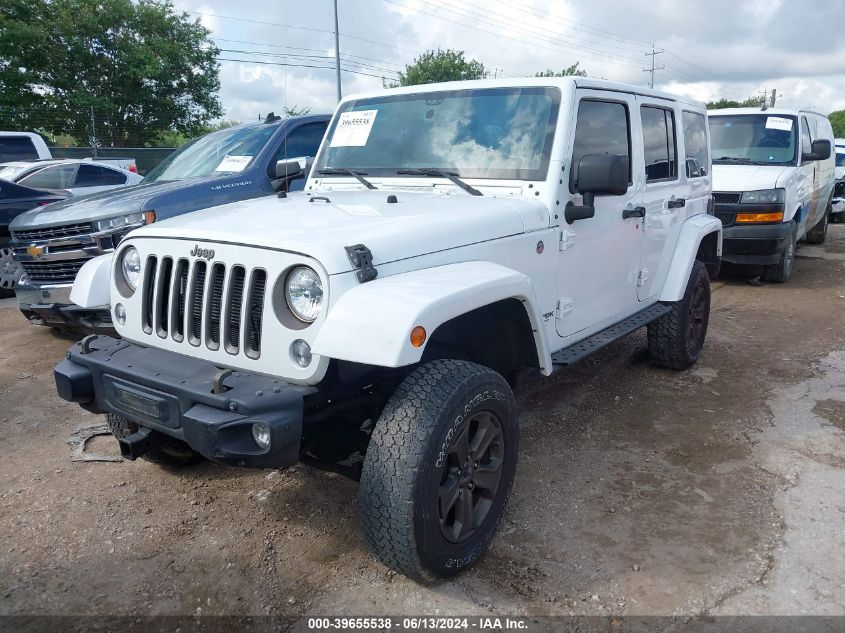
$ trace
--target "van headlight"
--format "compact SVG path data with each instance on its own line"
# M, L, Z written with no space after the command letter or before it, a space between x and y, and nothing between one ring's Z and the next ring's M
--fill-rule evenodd
M779 189L771 189L743 192L741 198L741 203L746 204L764 204L783 203L785 196L785 190L781 188Z
M130 246L122 252L120 265L123 276L126 283L133 292L137 289L141 273L141 260L140 255L135 247Z
M312 269L306 266L300 266L291 270L287 277L285 284L285 295L288 306L296 318L306 323L312 323L319 315L322 307L323 295L322 283L318 274Z

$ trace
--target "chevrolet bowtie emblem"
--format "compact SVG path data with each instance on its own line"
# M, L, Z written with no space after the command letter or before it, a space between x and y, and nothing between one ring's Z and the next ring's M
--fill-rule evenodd
M37 257L45 253L45 247L38 246L34 245L27 246L27 254L31 257Z

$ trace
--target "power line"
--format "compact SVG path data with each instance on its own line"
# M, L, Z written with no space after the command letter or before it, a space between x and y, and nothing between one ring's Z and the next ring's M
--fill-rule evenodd
M215 41L270 47L276 49L296 50L321 53L328 56L328 51L321 49L289 46L257 41L237 40L212 36ZM345 60L358 59L371 61L388 66L404 67L404 64L348 53L343 53L340 58Z
M252 64L271 65L285 67L298 67L320 69L334 70L334 66L326 66L306 64L298 64L258 60L240 59L226 58L217 56L217 61L234 62ZM341 71L353 74L383 79L384 75L378 75L359 71L341 67Z

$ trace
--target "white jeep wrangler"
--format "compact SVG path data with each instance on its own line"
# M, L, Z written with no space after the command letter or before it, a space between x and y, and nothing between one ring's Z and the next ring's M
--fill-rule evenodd
M360 478L359 518L367 543L388 566L417 580L451 576L471 566L484 551L505 508L518 460L518 423L512 384L531 369L546 375L646 325L652 360L666 368L687 369L699 359L708 323L710 296L707 266L719 266L722 224L711 214L710 156L703 104L636 87L577 77L450 83L379 91L345 99L338 107L304 192L239 202L150 225L132 232L104 264L109 267L111 307L120 339L92 336L75 345L54 372L60 396L107 415L125 456L186 464L203 457L239 467L286 468L301 460Z

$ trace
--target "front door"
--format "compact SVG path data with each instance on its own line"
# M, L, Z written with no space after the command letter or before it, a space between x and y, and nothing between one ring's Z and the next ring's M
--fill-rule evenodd
M681 122L677 120L673 102L654 98L638 97L637 102L640 115L644 160L643 175L645 179L643 202L646 212L643 229L643 250L637 281L637 296L641 302L655 297L662 286L681 225L686 216L686 204L693 204L690 187L685 176L682 178L679 172L679 145L678 132Z
M634 134L639 133L639 125L635 123L636 100L633 95L585 90L577 92L578 104L573 113L574 140L568 169L561 185L560 200L568 200L575 184L572 174L582 156L597 154L619 154L628 156L631 171L628 192L620 196L595 196L595 217L566 224L562 209L559 214L562 237L559 263L558 302L556 314L556 328L564 346L628 315L637 309L636 278L641 248L641 218L636 215L641 204L641 190L643 167L640 152L632 152Z

